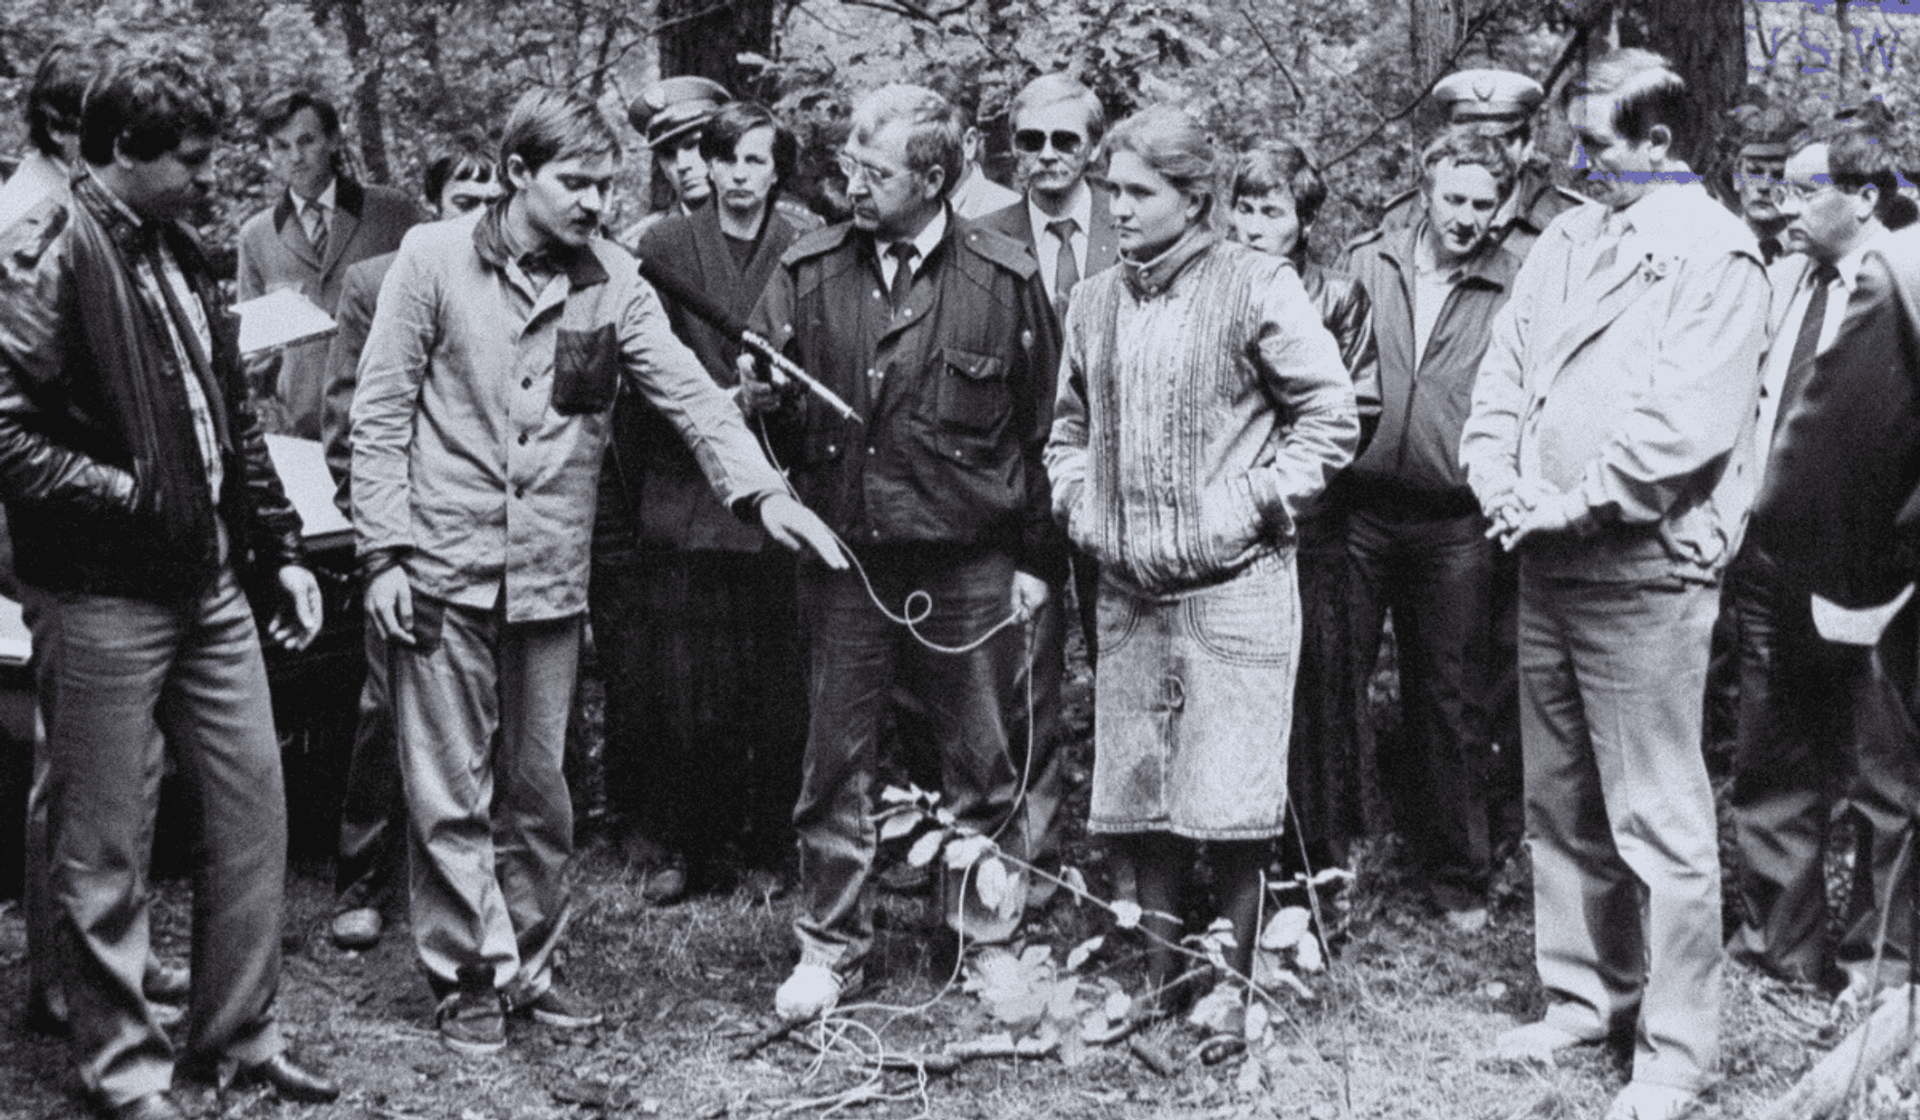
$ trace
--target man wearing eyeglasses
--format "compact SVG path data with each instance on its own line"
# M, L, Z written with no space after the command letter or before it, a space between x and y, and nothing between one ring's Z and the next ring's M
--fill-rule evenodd
M799 491L851 548L865 575L803 563L797 592L811 647L810 720L801 795L793 817L800 848L799 965L776 994L776 1010L790 1022L816 1018L860 986L872 936L872 873L877 833L869 814L877 719L899 683L926 707L929 745L942 770L942 805L959 823L1024 856L1024 822L1015 811L1020 784L1003 717L1008 649L1024 642L1018 623L986 636L1011 615L1031 616L1066 575L1064 544L1051 519L1042 451L1050 425L1059 344L1037 265L1018 243L954 215L944 197L963 165L965 118L931 89L897 84L870 93L857 105L842 160L854 220L806 236L784 255L752 317L754 328L851 405L864 422L846 421L814 400L754 391L747 402L765 414ZM950 874L945 885L947 924L969 944L1007 940L1016 925L1024 887L1018 880L982 895L974 878ZM877 610L864 579L886 611L918 618L912 633Z
M1796 550L1791 522L1763 502L1728 576L1727 591L1739 628L1739 714L1732 800L1744 921L1730 944L1735 956L1777 977L1863 993L1872 984L1881 895L1890 900L1880 975L1899 984L1909 971L1911 878L1896 868L1901 842L1910 830L1908 807L1920 800L1902 719L1874 721L1875 705L1854 700L1866 678L1868 652L1888 618L1858 628L1824 621L1810 596L1809 573L1784 557ZM1894 152L1877 137L1853 128L1824 143L1804 143L1784 164L1784 180L1775 194L1787 255L1773 265L1773 342L1766 362L1755 443L1762 490L1771 490L1783 457L1795 454L1787 426L1808 401L1821 395L1815 372L1851 312L1866 256L1887 242L1886 213L1898 187ZM1837 948L1829 944L1823 858L1834 799L1844 793L1857 820L1860 862L1871 868L1872 890L1855 890ZM1844 478L1830 478L1820 499L1844 506L1858 488ZM1855 370L1838 366L1824 376L1854 377Z

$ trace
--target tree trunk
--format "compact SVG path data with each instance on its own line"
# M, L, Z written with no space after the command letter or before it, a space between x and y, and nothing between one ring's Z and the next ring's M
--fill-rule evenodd
M1727 124L1727 113L1739 100L1746 82L1746 34L1741 0L1642 0L1644 37L1627 45L1642 46L1665 54L1686 82L1700 114L1703 135L1692 156L1692 168L1717 189L1730 181L1725 173L1728 161L1718 142Z
M1836 60L1839 94L1835 107L1852 105L1855 99L1854 84L1850 72L1855 62L1852 48L1851 19L1849 9L1849 0L1835 0L1834 12L1837 35Z
M368 26L364 0L333 0L329 7L340 18L340 27L351 60L361 75L353 94L352 113L360 141L360 153L366 174L371 181L390 185L393 176L388 151L382 99L384 60L376 48Z
M775 92L755 68L741 65L737 56L744 51L767 55L771 52L774 9L773 0L660 0L658 8L660 67L662 76L697 75L717 81L737 97L752 97L770 101Z
M1413 74L1423 89L1442 76L1460 41L1469 21L1469 0L1410 0L1410 25Z

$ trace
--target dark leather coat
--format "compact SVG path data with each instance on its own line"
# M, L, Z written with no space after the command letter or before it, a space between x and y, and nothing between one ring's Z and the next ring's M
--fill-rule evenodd
M84 176L75 181L71 199L48 199L0 236L0 499L6 503L19 577L35 587L163 601L198 595L221 570L215 516L225 520L236 566L249 557L268 570L301 560L300 523L279 481L244 390L237 347L237 322L219 298L202 252L185 227L139 225L93 179ZM138 284L132 263L153 237L160 237L203 303L213 341L207 369L182 370L168 333L166 310ZM224 461L224 484L216 506L208 490L183 377L198 377L212 410Z

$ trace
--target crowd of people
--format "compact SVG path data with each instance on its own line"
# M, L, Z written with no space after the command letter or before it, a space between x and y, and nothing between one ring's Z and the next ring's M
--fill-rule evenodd
M1329 267L1308 251L1327 188L1307 151L1280 138L1234 156L1181 109L1151 106L1110 125L1101 99L1064 73L1034 78L1007 110L1018 190L988 180L967 89L890 84L858 98L836 166L851 219L830 224L795 200L796 138L771 110L699 77L656 82L628 110L670 200L632 231L606 229L624 137L592 101L568 90L529 91L492 139L453 139L428 163L420 198L348 175L337 109L312 91L285 91L251 113L278 187L238 234L238 298L295 290L336 320L329 337L242 356L226 291L185 220L205 198L234 110L205 60L176 47L97 40L52 49L26 107L34 150L0 189L0 477L42 720L27 826L33 1021L70 1034L81 1081L104 1117L166 1120L174 1074L265 1083L289 1100L331 1101L340 1086L287 1055L274 1022L286 874L286 802L261 647L303 648L321 629L321 596L265 433L321 441L361 565L367 669L340 818L334 942L368 949L402 907L443 1042L468 1056L501 1050L510 1015L573 1031L602 1017L553 967L570 921L575 818L562 760L588 627L606 686L606 791L620 841L657 905L734 882L792 898L797 956L773 1003L787 1022L817 1020L864 989L882 880L875 784L895 771L939 792L942 819L1034 867L1058 864L1069 771L1061 706L1070 625L1096 671L1089 820L1149 934L1142 1014L1172 1012L1197 995L1175 949L1196 858L1234 935L1216 984L1245 993L1268 872L1349 865L1354 844L1390 824L1446 926L1482 929L1494 870L1526 844L1546 1016L1499 1039L1515 1060L1631 1036L1633 1068L1608 1120L1667 1120L1690 1111L1716 1076L1725 959L1859 1003L1912 973L1920 472L1920 246L1882 121L1869 112L1811 125L1749 113L1735 211L1694 173L1714 129L1666 59L1627 49L1590 61L1558 93L1576 144L1564 187L1533 143L1547 89L1510 71L1461 70L1434 88L1446 123L1421 151L1418 182ZM196 803L191 970L153 958L147 877L165 756ZM954 955L1001 952L1052 892L1018 874L990 899L964 869L937 864L932 887ZM1727 713L1740 913L1724 928L1707 710ZM1367 693L1390 616L1405 731L1376 737ZM1843 834L1859 847L1847 913L1828 916L1822 859Z

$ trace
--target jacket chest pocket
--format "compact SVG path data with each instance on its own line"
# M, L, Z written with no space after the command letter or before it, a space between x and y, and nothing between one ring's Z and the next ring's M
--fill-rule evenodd
M552 404L556 412L566 416L604 412L613 402L619 374L619 344L614 325L609 324L586 330L559 329L556 334Z
M1006 421L1012 409L1006 362L1000 357L949 347L944 350L936 369L937 385L936 416L939 426L945 431L988 436L994 435Z

